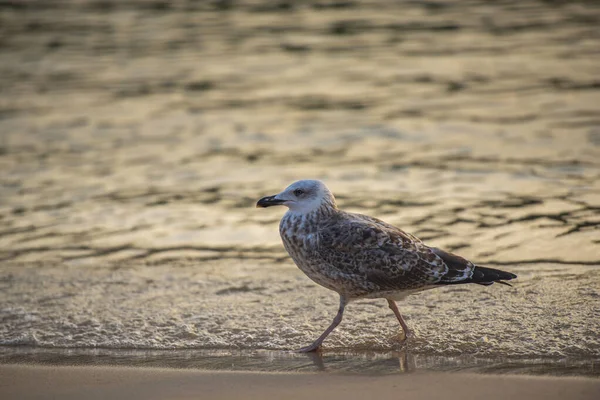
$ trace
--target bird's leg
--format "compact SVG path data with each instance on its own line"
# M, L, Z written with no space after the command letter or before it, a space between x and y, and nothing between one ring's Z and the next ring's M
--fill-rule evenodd
M390 300L392 299L387 299L389 307L394 313L398 320L403 330L405 338L404 340L408 339L409 337L413 336L413 332L409 329L407 325L399 311L395 302L396 301Z
M299 352L310 352L317 351L320 347L322 343L327 337L339 324L342 320L345 307L347 301L346 296L340 295L340 303L339 307L338 312L330 326L324 332L315 342L308 346L302 348L297 351Z

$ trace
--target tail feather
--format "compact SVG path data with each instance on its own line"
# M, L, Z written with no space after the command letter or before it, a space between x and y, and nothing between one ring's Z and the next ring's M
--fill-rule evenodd
M441 258L448 267L448 271L437 284L442 285L470 283L474 283L482 285L491 285L495 282L510 286L512 285L502 281L514 279L518 276L511 273L487 267L475 266L467 260L455 254L441 250L440 248L430 248L434 254Z
M517 278L515 274L504 271L486 267L476 266L473 271L472 277L464 283L475 283L483 285L490 285L496 282L504 285L513 286L508 283L502 281L511 280Z
M486 286L497 283L509 286L513 286L505 281L511 280L517 278L517 275L504 271L487 267L475 266L471 277L463 280L445 281L437 282L444 285L451 284L457 284L474 283Z

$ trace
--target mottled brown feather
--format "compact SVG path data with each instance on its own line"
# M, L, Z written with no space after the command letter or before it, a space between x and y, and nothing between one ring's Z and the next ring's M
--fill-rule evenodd
M320 258L326 263L348 271L377 286L380 291L394 291L413 290L437 283L449 269L436 254L419 240L397 228L371 217L343 212L338 212L335 216L320 226L318 232L319 243L317 252Z

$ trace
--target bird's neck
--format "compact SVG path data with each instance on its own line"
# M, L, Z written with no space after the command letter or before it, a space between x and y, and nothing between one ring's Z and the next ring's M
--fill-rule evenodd
M293 227L296 229L301 229L305 231L317 230L321 223L331 218L336 213L340 211L334 207L322 206L309 212L299 212L292 210L288 210L282 219L281 224L286 227Z

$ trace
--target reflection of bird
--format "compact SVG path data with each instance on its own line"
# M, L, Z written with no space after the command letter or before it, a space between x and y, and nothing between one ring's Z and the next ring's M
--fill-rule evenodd
M415 237L378 219L363 215L345 212L338 209L333 195L322 182L315 180L302 180L294 183L279 194L262 198L257 202L257 207L267 207L275 205L286 205L289 209L280 222L280 234L286 249L298 267L315 282L338 293L341 299L338 312L332 323L314 343L299 350L303 352L316 351L328 335L341 322L345 306L350 301L361 298L385 298L399 321L406 338L411 334L395 303L413 293L445 285L468 283L490 285L496 282L509 285L501 281L517 278L514 274L494 269L477 266L463 258L436 248L427 246Z

